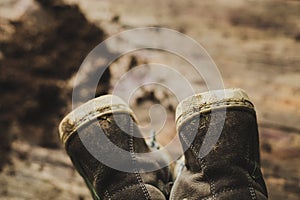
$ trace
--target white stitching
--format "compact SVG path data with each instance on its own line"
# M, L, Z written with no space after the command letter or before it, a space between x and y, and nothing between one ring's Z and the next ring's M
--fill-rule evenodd
M252 200L257 200L257 197L254 189L252 183L251 184L252 178L251 179L250 175L247 174L248 182L248 187Z
M216 193L216 195L217 195L230 192L241 190L245 190L243 189L247 190L249 188L240 187L242 188L234 188L226 189ZM200 199L202 200L208 200L212 198L211 194L210 196L207 196L203 198Z
M135 120L134 114L128 109L126 105L119 104L115 104L107 107L103 107L97 108L98 109L93 111L89 113L88 113L76 121L73 121L69 118L63 120L62 125L63 134L61 139L64 144L65 144L69 137L77 130L86 123L90 121L91 121L97 117L100 117L104 115L115 113L126 113L130 114Z
M141 188L146 199L151 200L151 197L146 187L145 188L144 182L141 176L140 175L139 171L136 169L134 169L134 173L137 179L137 180L139 183L140 188ZM130 133L129 146L132 159L134 165L135 163L136 165L136 156L134 152L133 137L133 122L130 118Z
M217 197L216 192L214 180L210 179L210 184L211 188L212 198L214 200L216 200L216 195Z
M206 103L198 105L190 105L188 109L180 115L178 116L176 120L176 124L177 130L179 130L183 123L185 121L192 118L192 117L209 111L212 109L216 109L224 107L224 108L235 107L245 107L250 109L254 109L254 107L252 103L246 100L242 101L239 99L225 99L217 102L215 102L208 104Z
M107 189L104 193L105 197L106 197L110 200L112 199L112 197L109 193Z

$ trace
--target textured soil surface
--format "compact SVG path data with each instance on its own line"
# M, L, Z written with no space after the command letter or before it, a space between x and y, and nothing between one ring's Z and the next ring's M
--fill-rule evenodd
M132 28L150 26L171 28L186 34L194 39L204 47L216 64L222 76L225 87L239 87L245 89L255 105L258 116L260 136L262 166L271 200L298 200L300 196L300 89L300 17L298 1L267 1L227 0L197 1L193 0L179 1L169 0L163 1L155 0L151 1L117 0L104 1L92 0L57 0L53 1L41 0L21 0L17 1L3 0L0 4L0 129L0 199L91 199L83 181L74 169L58 139L57 126L62 117L71 110L72 90L75 75L86 55L98 44L110 36ZM111 93L123 74L136 66L152 63L160 63L175 69L195 86L198 92L206 91L205 81L194 73L189 63L173 55L156 51L141 50L119 57L103 74L95 95ZM149 123L148 109L153 105L159 103L166 109L166 125L156 137L164 146L173 139L177 142L174 120L174 112L178 102L174 94L164 87L150 85L141 88L135 92L130 103L141 124L145 125ZM148 70L130 76L129 86L148 78ZM167 84L173 78L157 71L157 80ZM121 42L113 47L107 47L111 54L117 53L122 46ZM76 87L89 86L89 79L85 78ZM182 152L176 144L170 153L177 155ZM83 97L89 93L89 89L81 89ZM85 76L93 74L92 66ZM103 62L96 65L101 68ZM128 91L120 91L121 95ZM145 128L146 134L150 130Z

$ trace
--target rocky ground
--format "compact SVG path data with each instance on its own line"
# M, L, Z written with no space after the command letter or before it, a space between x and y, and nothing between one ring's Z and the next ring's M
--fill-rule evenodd
M58 140L57 125L64 114L71 110L72 83L82 61L89 51L106 38L123 30L138 27L151 26L172 28L188 35L203 45L215 62L219 69L226 87L240 87L246 90L254 103L258 114L262 155L262 165L269 191L271 200L279 200L283 199L298 200L300 196L300 172L299 168L300 138L300 60L299 56L300 46L299 1L249 1L227 0L197 1L192 0L180 1L167 0L162 2L157 0L149 1L119 0L103 1L65 0L61 1L33 0L21 0L17 1L3 0L0 4L0 89L1 93L0 108L1 129L0 140L0 199L90 199L89 194L82 181L73 168ZM189 72L190 65L175 56L159 52L140 51L126 55L117 60L105 73L97 90L97 95L112 92L121 75L135 66L147 63L161 63L172 67L188 78L199 91L205 91L205 82ZM146 111L155 103L161 103L167 110L166 126L157 137L164 146L175 136L174 119L174 112L177 102L173 94L164 88L149 86L137 91L131 104L142 124L146 124L150 121ZM179 154L181 149L173 148L172 154Z

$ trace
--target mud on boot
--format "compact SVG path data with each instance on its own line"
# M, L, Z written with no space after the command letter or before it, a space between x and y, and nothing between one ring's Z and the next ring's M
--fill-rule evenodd
M140 200L144 199L163 200L168 199L169 191L168 183L172 180L168 167L159 167L166 166L165 160L161 157L155 157L147 156L150 151L136 124L136 121L133 113L124 101L114 95L105 95L89 101L74 110L63 119L59 127L60 137L68 154L77 170L84 179L94 199L99 199L103 200L108 199L112 200L129 199L133 199ZM139 153L145 153L141 157ZM156 169L154 172L149 169Z
M177 178L172 189L170 199L179 200L185 199L192 200L265 200L268 198L267 191L260 167L259 141L256 114L253 105L244 91L240 89L227 89L225 90L213 91L195 95L184 100L178 105L176 112L176 124L182 146L185 151L184 155L185 159L184 167Z

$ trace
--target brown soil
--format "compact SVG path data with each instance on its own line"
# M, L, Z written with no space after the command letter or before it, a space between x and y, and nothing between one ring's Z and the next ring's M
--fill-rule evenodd
M0 80L2 97L0 101L1 111L1 121L5 121L4 126L0 128L6 131L5 135L10 135L27 140L28 142L51 148L57 148L59 143L57 135L57 125L65 113L70 103L70 98L71 90L67 86L66 81L76 72L87 53L105 37L103 30L88 22L77 6L64 5L53 1L40 1L34 4L35 7L26 12L23 16L16 20L7 22L14 30L9 39L0 42L2 58L0 61L1 71Z

